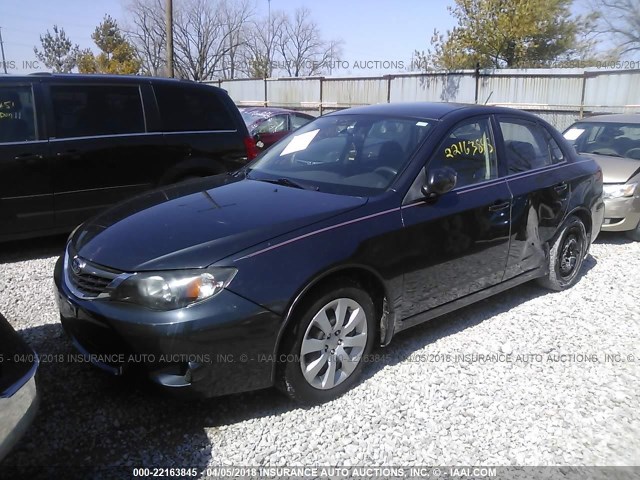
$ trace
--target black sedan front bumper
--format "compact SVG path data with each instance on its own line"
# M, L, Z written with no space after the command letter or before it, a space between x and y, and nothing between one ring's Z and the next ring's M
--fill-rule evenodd
M142 370L151 380L166 388L199 397L208 397L272 387L278 335L282 322L280 316L241 297L228 290L224 290L212 299L190 307L171 311L153 311L139 306L102 299L84 300L73 295L65 281L61 257L56 264L54 278L62 325L75 346L87 361L112 374L119 375L131 370Z

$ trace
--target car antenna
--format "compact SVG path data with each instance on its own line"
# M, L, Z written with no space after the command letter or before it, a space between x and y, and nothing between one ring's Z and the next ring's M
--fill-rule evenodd
M491 92L484 103L484 105L488 105L487 104L493 93L493 91L491 91Z

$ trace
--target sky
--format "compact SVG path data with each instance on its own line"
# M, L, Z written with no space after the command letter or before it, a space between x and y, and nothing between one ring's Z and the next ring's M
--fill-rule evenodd
M444 32L454 26L454 20L446 7L455 4L452 0L316 0L271 0L271 11L283 10L293 13L297 7L305 6L311 10L313 19L319 26L325 40L339 39L343 42L341 59L343 68L332 73L336 75L378 75L402 70L410 64L414 50L426 50L434 29ZM42 64L38 63L33 51L34 46L40 47L39 37L56 24L64 29L70 39L82 48L97 50L90 36L106 14L112 15L121 25L127 22L125 6L128 0L0 0L0 24L8 72L16 74L47 70ZM269 0L252 0L255 5L255 15L267 17ZM173 0L175 6L185 0Z
M453 21L446 8L454 0L401 0L394 2L387 0L271 0L271 9L293 12L298 7L305 6L312 11L312 17L320 27L324 39L341 39L343 43L343 53L341 60L348 63L349 68L336 73L366 75L389 73L401 62L409 64L415 49L425 50L435 27L444 30L453 27ZM109 14L121 23L126 22L125 0L0 0L0 25L9 73L30 73L47 69L36 63L33 46L40 46L39 37L56 24L64 29L70 39L82 48L96 48L90 36L105 14ZM254 0L256 15L268 15L268 0ZM357 61L360 68L353 69ZM174 0L175 6L182 0Z

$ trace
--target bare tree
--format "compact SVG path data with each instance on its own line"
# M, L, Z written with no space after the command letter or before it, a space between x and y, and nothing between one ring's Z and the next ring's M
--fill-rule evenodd
M142 65L142 69L145 74L157 76L164 74L166 67L165 56L166 40L164 0L128 0L125 7L129 15L124 28L125 34L134 47Z
M198 81L216 78L232 79L242 76L256 78L269 77L280 71L289 76L308 76L330 71L331 62L341 55L341 41L323 41L318 25L311 20L311 13L307 8L298 9L292 17L281 11L274 12L269 19L254 19L254 0L182 0L175 3L174 22L174 57L176 76ZM135 47L145 73L156 75L163 73L166 42L164 0L125 0L130 16L126 30L127 37Z
M243 49L247 42L249 36L250 24L249 22L254 13L253 6L250 0L221 1L219 16L221 20L223 35L227 40L228 44L227 52L223 59L223 65L221 75L223 79L232 79L237 77L242 74Z
M174 62L177 76L198 80L204 80L214 78L236 78L241 54L240 49L247 39L248 21L253 13L252 0L182 0L175 3L174 22ZM131 14L126 30L127 36L134 45L146 73L153 75L163 74L165 70L166 31L165 24L165 2L161 0L127 0L126 9Z
M640 1L636 0L591 0L591 9L597 16L597 21L596 32L608 36L616 46L615 48L616 52L619 56L623 56L633 52L640 52Z
M180 3L179 7L175 13L174 37L176 71L180 77L192 79L198 81L222 77L225 71L230 72L229 56L233 54L234 58L240 45L242 45L243 37L240 32L251 12L247 2L234 6L231 0L188 0Z
M277 40L277 50L281 57L282 68L290 77L308 76L315 75L328 70L331 62L338 58L341 52L341 42L336 40L329 42L323 40L318 25L310 18L311 12L308 8L304 7L296 10L293 17L286 16L281 35Z
M283 34L286 17L283 12L275 11L271 16L269 25L269 18L259 19L250 23L246 30L246 36L242 51L242 59L241 68L244 75L250 78L265 78L272 77L277 67L277 62L279 55L277 48L279 41Z

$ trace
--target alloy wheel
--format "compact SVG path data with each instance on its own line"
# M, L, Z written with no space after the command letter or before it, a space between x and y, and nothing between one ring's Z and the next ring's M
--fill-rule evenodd
M300 355L300 365L304 379L313 387L322 390L331 389L343 382L351 375L360 362L367 343L367 320L365 312L361 305L351 298L338 298L328 303L315 314L306 330L302 341Z

